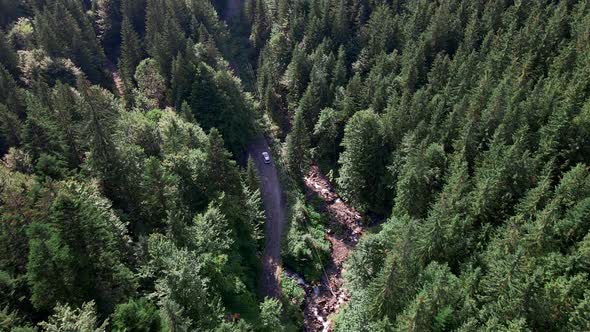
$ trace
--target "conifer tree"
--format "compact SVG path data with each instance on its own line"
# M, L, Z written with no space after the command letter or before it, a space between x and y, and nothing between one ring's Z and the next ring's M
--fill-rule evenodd
M207 152L208 158L207 163L210 182L208 191L212 197L223 192L227 195L239 195L239 175L235 167L235 162L231 160L231 154L225 148L223 139L220 133L216 128L211 128L209 135L209 140Z
M51 205L48 220L36 223L30 230L30 248L27 275L32 291L32 303L38 308L51 308L53 304L61 302L79 305L88 300L96 300L101 312L109 312L113 307L130 289L131 273L123 263L123 251L126 238L126 226L115 216L106 200L97 195L96 189L73 183L66 183L66 188L60 190Z
M340 156L339 162L341 165L340 176L337 181L342 193L355 206L364 211L383 208L382 202L384 190L382 180L385 159L381 152L383 141L381 119L371 110L356 112L346 125L342 142L343 151Z
M132 106L133 98L133 89L136 83L134 77L136 69L143 57L143 51L139 37L135 31L131 22L126 16L122 21L121 36L121 43L120 56L118 64L119 72L125 88L124 93L124 97L127 105Z
M468 209L470 202L468 198L471 187L471 183L466 161L461 153L456 153L452 159L442 192L438 196L430 211L427 219L422 230L425 236L419 241L420 249L427 259L441 262L446 261L452 266L458 263L468 250L466 248L468 244L464 237L471 229L473 220L468 213Z
M425 217L430 204L437 190L440 190L446 165L446 160L443 148L437 144L432 144L426 147L415 142L411 142L412 138L408 138L402 145L403 153L407 154L404 158L403 166L397 180L395 203L393 214L399 216L407 214L415 218L421 218Z
M247 6L248 10L247 15L251 17L251 30L250 41L252 45L255 50L261 50L270 33L271 28L272 24L269 20L267 6L265 1L261 0L251 0L249 6Z
M299 103L299 108L298 106L297 112L301 113L301 116L305 122L307 128L313 128L319 116L322 106L320 81L316 80L312 80L307 86L304 94Z
M340 141L342 138L343 125L339 116L338 112L331 108L326 108L321 111L313 132L314 137L317 142L317 153L320 158L325 161L331 166L336 164L338 156Z
M41 47L51 56L70 58L76 65L80 67L90 80L95 83L104 82L106 77L103 71L105 59L104 53L99 43L91 23L82 6L79 2L66 0L58 0L50 5L44 6L43 10L36 12L34 24L37 44Z
M166 173L160 161L156 157L151 157L146 160L144 169L141 180L141 188L143 188L142 202L143 204L141 213L143 221L147 229L154 229L160 227L165 219L166 213L170 207L170 202L171 198L169 197L173 181L170 175Z
M111 93L96 86L82 88L82 97L79 108L83 109L84 128L85 138L88 143L90 155L87 161L95 174L105 181L108 186L114 186L118 175L117 168L118 162L117 155L113 140L113 134L118 116L119 110L118 105Z
M305 86L309 79L309 63L302 45L294 49L291 61L285 73L285 78L287 81L288 93L288 102L290 110L295 110L301 97L305 91Z
M113 315L112 321L113 331L121 332L131 330L145 332L156 332L161 331L162 327L161 318L156 306L144 297L137 299L131 299L127 302L118 305Z
M222 110L222 104L221 97L217 89L214 76L215 74L214 70L210 67L202 63L197 66L190 96L190 105L193 111L195 117L204 128L210 128L215 126L218 122L219 114Z
M174 59L172 65L172 76L170 84L171 90L171 96L175 107L178 108L184 103L189 100L193 81L195 74L195 64L198 60L191 56L194 52L193 47L195 47L190 39L188 39L184 51L179 53Z
M99 321L94 302L90 301L81 305L81 307L72 309L69 304L58 304L55 308L55 313L46 321L39 324L45 331L50 332L81 331L103 332L107 331L108 320L106 320L101 323Z
M351 35L350 24L349 19L350 15L348 11L349 9L347 0L338 0L333 11L333 16L334 20L331 22L332 26L331 34L332 38L336 44L343 44L349 39Z
M196 124L197 122L194 115L192 110L188 103L189 102L184 101L181 106L180 112L184 120L190 123L194 123Z
M260 304L261 310L261 325L262 331L278 331L276 332L284 331L284 327L281 323L282 304L278 301L279 300L267 298Z
M158 68L164 77L168 80L171 78L171 68L173 58L185 47L185 33L180 24L177 16L171 5L162 0L148 0L146 11L146 33L145 40L147 53L158 63Z
M9 45L8 41L4 32L0 28L0 65L5 67L8 70L14 75L18 74L17 61L17 55L13 47Z
M141 61L137 67L135 73L134 78L137 83L137 87L134 91L135 102L139 108L148 111L155 108L159 108L163 103L167 87L165 78L160 73L158 69L157 62L153 59L149 58Z
M347 74L347 65L345 48L341 45L338 50L337 59L332 75L331 82L332 87L331 88L332 91L335 91L337 87L344 86L346 82Z
M0 153L4 153L12 146L17 146L20 144L21 136L21 129L22 125L20 121L16 115L9 111L7 107L3 104L0 104L0 119L2 120L0 123Z
M306 295L293 279L281 277L281 301L257 298L265 216L253 160L241 171L232 156L241 161L257 126L284 149L275 160L298 185L312 161L337 178L337 192L367 220L384 220L374 231L364 232L344 264L344 281L350 296L334 317L334 331L587 331L589 327L590 224L590 64L589 1L345 0L245 0L241 23L231 19L226 0L0 0L0 330L18 331L46 330L51 331L255 331L301 330ZM331 254L323 218L288 181L284 185L290 219L280 261L312 284L321 277ZM106 57L117 62L125 93L114 97L111 69Z
M150 260L150 266L156 277L156 295L159 299L160 309L163 313L166 329L185 331L211 328L219 324L224 311L219 292L215 292L210 278L206 274L205 270L214 271L219 267L213 266L207 267L202 258L197 253L185 247L178 247L171 241L162 235L155 234L150 237L148 244ZM220 263L224 261L220 258Z
M77 167L81 161L82 146L81 142L82 130L82 115L80 111L76 106L79 102L79 98L76 93L70 86L59 83L54 88L52 92L52 101L54 112L55 130L59 133L55 136L59 137L61 148L61 153L64 160L68 163L70 167Z
M12 112L20 117L24 115L23 111L24 105L24 98L22 97L23 93L18 87L14 77L10 73L7 68L0 64L0 102L6 105L9 109Z
M124 19L128 19L132 25L134 30L141 36L143 36L145 32L146 14L146 0L121 0L121 17Z
M288 169L292 177L297 181L302 181L303 177L308 170L310 157L309 151L310 147L309 133L306 126L302 111L296 111L293 127L286 140L285 153L285 160Z
M105 53L113 59L121 42L121 26L122 20L121 9L122 5L121 0L99 0L91 2L95 18L95 25L97 28L97 36L102 43Z
M253 160L251 156L248 157L247 166L245 172L245 182L248 187L252 190L256 190L260 188L260 182L256 168Z

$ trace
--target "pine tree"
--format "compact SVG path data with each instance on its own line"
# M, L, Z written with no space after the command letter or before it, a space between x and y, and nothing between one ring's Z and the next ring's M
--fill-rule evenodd
M333 10L334 19L331 23L332 25L332 29L331 34L332 38L336 44L344 44L351 36L351 32L349 18L350 16L348 10L348 0L339 0Z
M446 166L446 157L442 146L437 144L432 144L424 147L425 143L419 144L412 142L413 137L408 137L402 145L404 163L398 175L395 202L395 206L392 213L399 216L407 214L415 218L421 218L425 217L432 199L436 193L442 186L443 177Z
M18 75L17 60L17 55L13 47L9 45L8 41L4 32L0 28L0 66L4 67L8 70L14 75Z
M114 186L118 175L117 168L118 162L117 155L113 140L113 135L119 111L119 108L112 94L96 86L90 87L82 87L82 97L79 108L83 109L84 133L84 138L87 139L90 154L87 161L95 174L105 181L107 186Z
M422 230L425 236L420 241L420 249L427 260L446 261L452 266L458 263L468 250L465 248L468 244L465 237L471 230L472 220L468 215L468 209L470 202L468 198L472 185L464 155L457 153L452 158L451 165L445 180L445 185L431 208L427 219Z
M290 111L291 110L295 110L303 93L305 92L305 86L308 82L309 78L309 63L302 45L300 45L294 49L291 61L285 73L285 78L287 81L288 96L287 98Z
M431 330L432 331L445 331L453 328L453 314L455 310L460 309L460 305L461 300L464 295L460 292L459 280L456 276L452 274L448 267L437 263L432 263L426 267L422 277L424 285L420 291L416 294L416 298L408 305L408 309L402 313L397 318L397 328L413 331Z
M21 123L15 115L8 111L8 108L4 105L0 103L0 119L2 120L0 123L0 154L4 153L12 146L18 146L20 142L21 133Z
M337 87L344 86L346 82L347 74L347 65L346 54L344 46L340 46L338 50L337 60L332 74L331 83L331 91L335 91Z
M340 115L333 108L326 108L321 111L313 132L314 137L317 144L317 155L330 166L335 166L338 158L339 146L340 140L342 139L343 125L341 122Z
M146 14L146 6L147 8L146 0L121 0L121 15L124 19L128 19L132 25L134 30L141 36L143 36L145 32Z
M195 65L196 59L191 59L191 54L194 53L192 41L189 39L186 44L185 50L177 55L174 59L172 64L171 92L171 96L175 107L178 109L181 105L189 100L194 77Z
M282 305L277 299L265 298L264 302L260 303L261 317L261 321L260 323L262 331L269 331L267 332L275 331L279 332L284 330L283 324L281 323Z
M356 112L346 125L342 142L343 151L340 156L339 163L341 164L340 175L337 181L343 195L356 207L364 211L381 209L383 205L384 186L383 181L385 157L382 152L383 137L380 117L371 110Z
M390 238L386 239L385 248L389 249L377 274L374 278L367 286L368 305L370 309L369 313L375 321L384 317L396 317L404 309L414 296L419 286L419 276L422 268L419 264L414 242L416 238L416 229L417 225L416 221L406 217L398 218L394 216L388 222L386 233Z
M43 11L37 11L35 17L35 26L36 40L40 47L44 49L50 56L70 58L76 65L80 67L90 80L95 83L106 82L106 76L103 70L105 59L104 53L99 43L91 23L79 1L59 0L47 6L44 6Z
M260 51L264 45L264 43L268 38L270 34L271 26L268 16L266 2L262 0L251 0L251 5L246 8L250 8L249 15L251 17L251 30L250 41L254 49Z
M219 271L219 264L223 264L225 259L221 257L201 256L185 247L178 247L171 241L162 235L154 234L149 238L148 247L150 260L149 265L153 272L156 279L156 290L154 294L159 298L159 306L162 311L166 330L187 331L209 329L218 325L223 317L224 308L220 296L210 278L207 274ZM211 260L218 258L217 262Z
M197 122L191 108L188 103L189 102L184 101L181 106L180 111L180 113L183 119L187 122L196 124Z
M137 89L134 90L135 100L136 105L145 111L161 107L164 101L164 97L167 90L166 81L164 77L160 73L158 69L157 62L153 59L149 58L141 61L137 67L134 78L137 83Z
M0 102L8 107L10 111L16 115L20 118L24 117L24 102L23 93L18 87L14 77L10 73L1 63L0 66Z
M91 2L95 18L95 25L97 28L97 36L102 43L104 51L109 57L113 58L117 52L118 48L121 43L121 35L122 33L121 28L122 20L121 9L122 5L121 0L99 0Z
M137 299L130 299L128 302L117 305L112 320L113 331L120 332L132 330L134 331L147 332L156 332L161 331L162 327L161 318L156 306L144 297Z
M285 153L285 161L290 174L298 182L303 180L303 177L306 173L309 166L310 158L309 151L310 147L309 134L303 116L303 111L296 111L293 127L286 140Z
M23 144L28 152L30 153L34 161L45 151L50 151L54 152L58 150L56 143L52 136L53 132L51 131L50 126L43 114L35 114L35 116L30 116L26 121L22 129L22 138Z
M38 324L47 332L85 331L94 332L103 332L107 331L108 320L103 321L103 323L99 323L95 306L93 301L82 304L80 308L71 309L70 305L65 304L57 304L55 308L55 313L49 317L48 321Z
M35 223L30 230L30 248L27 275L32 291L31 302L38 308L50 308L56 303L81 304L85 301L96 299L101 312L109 312L113 307L130 289L131 273L123 263L122 251L126 238L126 225L119 220L110 209L110 205L94 188L74 183L67 183L65 188L59 191L51 204L48 221Z
M127 105L132 106L133 104L133 89L135 85L134 74L135 76L136 69L143 57L143 51L139 37L135 31L131 22L126 16L122 21L121 36L121 43L120 56L118 64L119 72L125 88L124 97Z
M299 106L296 113L301 113L301 116L305 123L307 128L313 128L319 116L321 109L322 105L320 93L320 86L318 81L311 81L308 85L303 96L299 102Z
M170 188L173 182L170 175L166 173L160 161L154 157L146 159L144 172L142 176L141 188L143 188L143 194L141 199L142 203L142 209L141 213L143 222L148 230L160 227L165 219L166 213L170 206Z
M49 111L46 119L48 126L49 135L56 141L56 148L55 155L67 162L70 167L77 167L80 162L82 149L81 146L81 120L82 116L76 106L79 102L79 98L70 86L62 84L58 83L49 94L48 98L49 105L47 105Z
M207 164L210 184L208 190L211 198L212 198L224 191L226 195L239 195L240 191L238 187L240 183L239 178L235 164L235 162L231 160L231 154L225 148L223 139L217 128L211 128L209 135L209 142L207 150Z
M198 122L206 129L216 126L219 122L220 118L220 114L223 110L222 101L215 82L215 71L210 67L202 63L197 66L191 91L189 103Z
M159 70L168 81L171 77L171 68L173 58L184 48L186 40L185 33L180 24L176 13L170 4L160 0L148 0L146 11L146 32L145 41L148 54L157 62Z
M525 149L526 143L526 127L514 136L515 143L507 146L502 137L502 126L495 133L489 150L482 154L482 159L475 172L474 181L475 188L472 197L471 214L482 222L487 222L493 220L502 220L509 211L510 207L531 185L531 176L535 170L529 152Z
M255 190L260 189L260 182L256 168L256 167L252 158L252 155L248 157L247 165L244 178L246 184L251 190Z

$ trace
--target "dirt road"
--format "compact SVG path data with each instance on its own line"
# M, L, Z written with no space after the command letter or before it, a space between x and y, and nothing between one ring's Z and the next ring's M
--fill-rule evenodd
M315 164L313 165L304 180L308 195L317 195L323 202L323 208L330 216L326 237L331 243L331 251L330 260L325 269L325 274L318 288L305 286L306 295L304 313L305 317L304 325L305 331L332 331L331 317L348 301L348 294L343 286L342 273L343 263L348 257L350 252L356 245L363 232L360 214L344 202L335 192L332 185ZM265 250L263 256L263 272L261 278L261 291L263 295L271 297L280 297L279 279L280 275L280 252L282 232L284 228L286 205L274 160L269 164L265 164L261 154L265 151L270 153L270 149L264 137L258 137L248 148L248 153L253 158L261 183L261 190L266 217L265 232Z
M224 19L231 19L237 16L242 6L242 0L226 0L225 16Z
M261 136L253 141L248 148L248 153L253 159L258 172L261 184L261 192L266 216L265 231L265 248L263 256L263 270L261 284L261 291L263 295L271 297L279 297L280 293L279 281L280 273L279 265L280 261L281 236L284 228L286 205L278 175L272 156L270 164L265 164L261 154L265 151L271 152L266 140Z

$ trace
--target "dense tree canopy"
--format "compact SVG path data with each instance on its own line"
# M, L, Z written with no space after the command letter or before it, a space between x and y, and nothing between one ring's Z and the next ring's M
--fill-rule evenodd
M310 281L318 281L331 251L326 235L325 216L317 211L317 202L304 194L303 178L313 162L332 178L343 200L361 212L367 231L346 262L345 286L351 297L335 319L335 331L582 331L590 329L590 9L589 1L428 0L247 0L240 6L225 0L0 0L0 331L289 331L301 328L303 292L291 279L281 281L283 298L265 298L259 293L264 219L260 180L246 150L254 136L266 134L286 193L286 223L281 262Z
M89 331L167 331L173 329L250 329L260 321L271 319L273 307L259 309L258 283L261 216L260 194L252 179L246 181L228 149L240 157L255 128L254 98L245 93L224 58L229 35L210 3L175 1L106 1L87 2L61 0L28 2L2 9L0 35L0 154L0 229L0 330ZM187 82L171 76L184 74ZM243 319L225 320L235 314Z
M387 219L381 230L364 238L348 262L347 286L353 298L336 320L336 331L512 330L588 330L588 321L580 315L587 302L588 269L578 263L587 233L584 208L587 196L583 188L588 170L590 142L585 128L590 95L589 36L590 8L586 1L535 2L529 3L506 1L399 1L327 0L323 1L279 1L268 8L274 27L260 57L258 89L261 105L277 125L292 123L287 139L286 160L294 159L293 138L300 135L300 111L310 135L313 157L325 171L334 172L341 194L353 205L370 216L377 214ZM278 8L285 6L290 14L282 17ZM568 191L574 177L580 188ZM268 81L267 77L283 77L282 81Z

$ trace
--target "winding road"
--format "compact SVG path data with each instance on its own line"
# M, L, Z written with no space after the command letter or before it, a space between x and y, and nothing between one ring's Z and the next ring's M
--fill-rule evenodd
M260 282L261 292L264 296L278 298L280 294L279 280L280 276L280 254L282 233L284 228L286 207L283 193L274 161L272 157L269 164L264 163L262 152L266 151L270 153L271 151L265 138L261 135L251 143L248 148L248 153L252 158L257 169L261 185L261 191L266 218L265 229L265 248L263 256L263 269L262 278Z

